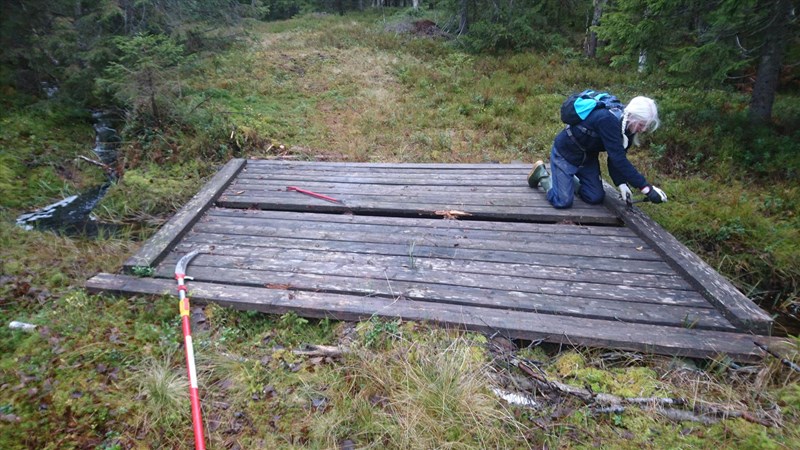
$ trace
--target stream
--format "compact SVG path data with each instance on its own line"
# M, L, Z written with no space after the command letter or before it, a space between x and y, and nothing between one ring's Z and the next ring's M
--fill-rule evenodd
M16 218L17 225L27 230L49 230L64 235L80 235L92 237L117 231L118 225L99 223L92 214L93 210L104 196L117 177L117 173L111 172L104 183L86 190L81 193L66 198L32 212L22 214ZM116 130L113 126L114 117L103 111L97 111L92 113L95 136L93 151L99 161L112 167L116 164L119 145L121 140Z

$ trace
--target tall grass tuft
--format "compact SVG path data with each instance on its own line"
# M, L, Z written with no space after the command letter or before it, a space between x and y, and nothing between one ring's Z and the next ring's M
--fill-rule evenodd
M482 350L463 336L452 340L428 340L413 342L400 339L387 351L379 353L364 347L353 352L344 368L345 376L337 378L341 385L326 391L336 396L331 400L332 410L313 418L312 435L332 446L344 439L351 439L359 446L373 446L383 448L503 448L528 446L521 431L522 427L513 416L489 391L488 367Z
M180 367L174 365L171 356L160 359L150 359L143 363L141 369L133 379L137 381L137 394L133 408L137 412L134 422L138 431L137 437L146 435L151 442L160 442L166 446L178 445L186 437L185 431L189 429L190 412L188 390L189 386L185 374Z

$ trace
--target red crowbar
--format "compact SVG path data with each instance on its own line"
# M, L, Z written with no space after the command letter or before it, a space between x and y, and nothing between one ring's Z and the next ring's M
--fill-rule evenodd
M191 411L196 450L205 450L205 444L198 386L192 340L190 324L190 310L189 299L186 294L187 289L184 283L186 268L191 259L201 252L198 249L187 254L180 259L176 265L175 272L175 276L178 285L177 289L179 294L180 301L179 306L182 323L182 327L184 338L186 362L189 381L191 385L189 389L190 393Z
M343 204L343 202L334 198L321 194L293 186L287 186L287 191L293 191L307 195L324 200L335 203Z

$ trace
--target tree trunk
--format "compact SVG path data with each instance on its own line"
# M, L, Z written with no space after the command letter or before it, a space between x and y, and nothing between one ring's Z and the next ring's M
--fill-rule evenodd
M459 21L458 35L466 34L468 30L468 8L467 6L468 0L459 0L458 9L458 13L460 18Z
M155 96L156 92L155 84L153 78L153 73L150 71L148 71L147 76L147 83L149 91L152 114L156 122L160 125L161 122Z
M756 74L756 78L750 103L749 116L752 121L759 123L768 123L771 119L772 109L779 82L779 78L790 29L790 22L793 11L791 0L774 0L774 19L763 46Z
M597 33L590 28L587 31L587 37L584 50L587 57L595 59L598 42ZM604 7L608 0L593 0L594 8L593 16L590 27L594 27L599 26Z
M419 0L412 0L412 6L415 10L419 8Z
M647 50L643 49L640 52L638 60L638 72L640 73L644 73L647 67Z

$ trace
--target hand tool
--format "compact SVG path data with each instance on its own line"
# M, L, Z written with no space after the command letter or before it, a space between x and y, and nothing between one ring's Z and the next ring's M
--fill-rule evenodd
M307 195L334 203L343 204L343 202L332 197L321 194L293 186L287 186L286 191L293 191Z
M648 197L644 197L640 199L632 199L631 195L626 195L624 199L625 203L628 208L632 208L634 204L644 202L648 202L649 198Z
M201 252L198 250L194 250L181 258L176 265L175 272L175 276L178 286L177 288L180 300L179 307L182 322L187 370L190 384L190 396L192 420L196 450L205 450L205 444L199 394L190 324L190 308L189 299L186 293L187 289L184 283L185 278L192 279L185 274L189 261Z

